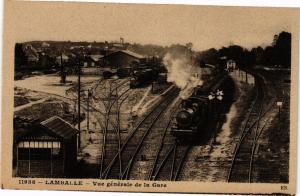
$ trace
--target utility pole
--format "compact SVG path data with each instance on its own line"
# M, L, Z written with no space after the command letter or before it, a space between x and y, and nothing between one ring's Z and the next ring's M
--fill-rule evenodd
M89 132L89 104L91 93L90 89L88 89L87 100L87 129Z
M151 84L151 93L154 93L154 81L152 81Z
M64 84L66 83L66 74L64 66L63 57L63 53L62 51L60 56L61 66L61 74L60 72L61 76L61 81L60 82Z
M77 113L76 108L76 98L72 101L74 101L74 106L73 119L73 126L75 129L76 123L76 111Z

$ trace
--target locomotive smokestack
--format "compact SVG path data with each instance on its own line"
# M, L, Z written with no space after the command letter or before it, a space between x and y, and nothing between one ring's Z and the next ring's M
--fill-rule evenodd
M201 68L195 65L196 64L191 61L193 61L191 57L187 55L175 53L168 53L164 56L163 61L164 65L165 65L168 72L167 77L168 82L172 82L178 87L181 89L180 96L180 98L185 99L187 99L192 93L194 88L203 84L203 82L201 79Z

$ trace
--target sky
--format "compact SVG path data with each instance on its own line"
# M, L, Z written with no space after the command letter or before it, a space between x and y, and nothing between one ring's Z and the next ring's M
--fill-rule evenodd
M67 40L74 41L106 41L119 40L120 36L124 38L126 42L148 44L168 45L177 43L184 44L192 41L194 50L203 50L214 47L219 48L223 46L227 46L231 43L240 45L247 48L251 48L260 45L265 46L271 43L274 35L282 31L286 31L291 32L292 22L296 12L285 8L259 8L190 6L144 5L85 3L42 3L38 2L32 3L24 2L17 5L11 5L16 12L10 16L12 28L17 31L11 32L18 41L47 40L52 40L63 41Z

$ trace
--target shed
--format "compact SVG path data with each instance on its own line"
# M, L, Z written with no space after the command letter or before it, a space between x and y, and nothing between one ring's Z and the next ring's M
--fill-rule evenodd
M144 58L144 56L128 50L119 50L102 57L103 64L106 66L112 67L115 68L129 68L132 62L137 61L138 61Z
M17 176L26 177L70 177L75 174L77 162L77 152L79 133L73 126L58 116L54 116L32 127L19 137L16 142L17 172Z

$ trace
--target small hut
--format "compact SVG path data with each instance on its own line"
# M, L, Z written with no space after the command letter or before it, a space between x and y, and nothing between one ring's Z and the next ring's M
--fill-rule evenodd
M33 126L15 140L17 172L17 176L26 177L70 177L74 175L76 170L77 160L78 137L79 133L73 126L58 116L54 116L38 124Z

